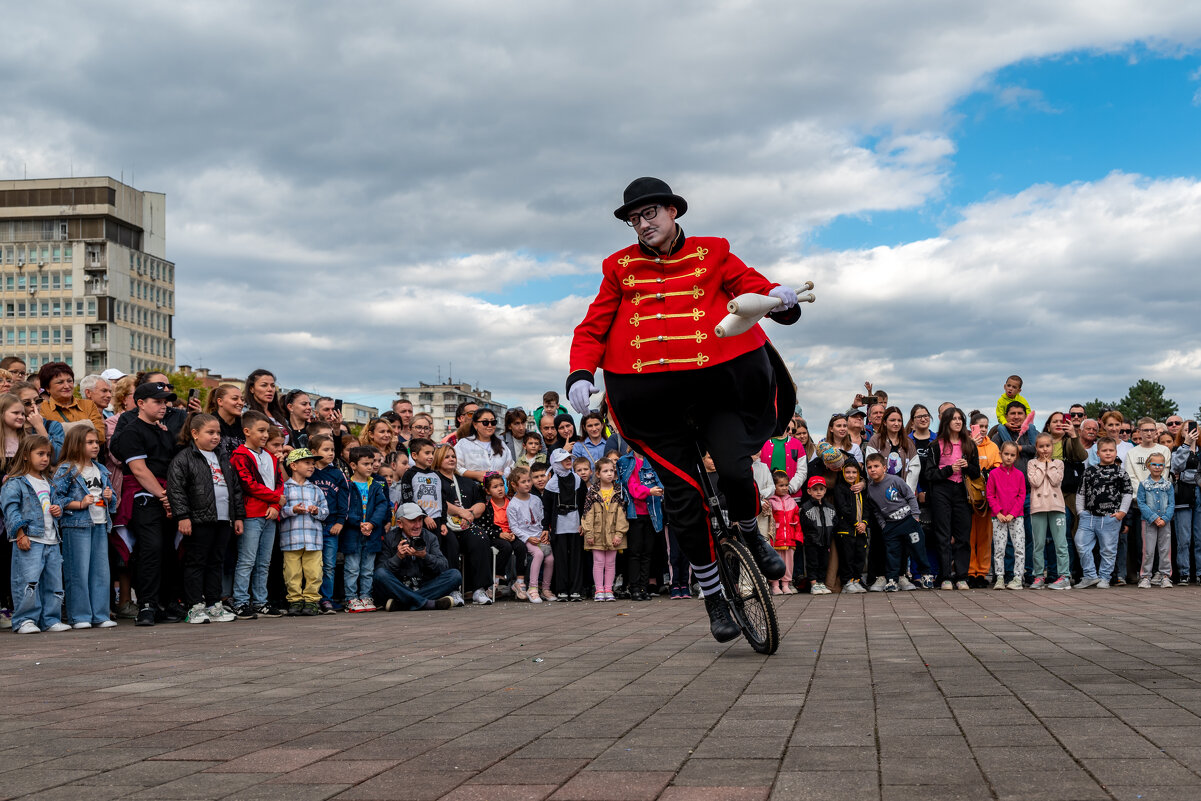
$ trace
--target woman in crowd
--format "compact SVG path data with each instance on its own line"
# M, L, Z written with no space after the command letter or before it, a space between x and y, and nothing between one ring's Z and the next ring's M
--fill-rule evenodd
M935 537L940 557L941 571L941 590L969 590L967 579L969 566L971 522L972 509L968 501L965 478L979 479L980 471L977 447L968 435L965 412L952 405L944 411L939 422L938 435L933 446L934 454L925 473L929 478L931 503Z
M473 432L468 436L461 438L454 447L458 462L458 474L474 481L482 482L487 473L496 473L506 479L515 463L513 455L497 434L498 418L493 410L478 407L470 419Z
M604 456L606 448L606 440L604 436L605 421L601 414L597 412L590 412L582 417L581 426L585 433L585 437L572 445L571 449L573 458L586 458L593 467Z
M61 422L65 430L78 423L90 423L96 432L103 446L107 434L102 413L95 403L88 399L74 397L75 381L72 368L63 362L50 362L43 365L38 373L40 386L45 390L46 394L40 409L43 418Z
M862 465L864 456L860 448L851 439L846 415L839 413L831 416L824 441L829 443L835 447L851 456L857 462Z
M442 485L442 496L447 508L446 526L449 533L440 542L454 541L453 548L443 548L444 552L452 551L454 558L446 554L451 567L457 568L460 553L464 564L464 591L471 594L473 603L479 605L492 604L492 599L487 592L493 585L491 539L475 523L484 515L486 499L481 484L457 473L458 462L455 448L443 443L435 449L433 469L440 474Z
M381 418L373 418L364 425L360 433L359 444L376 448L385 460L395 449L395 434L391 425L385 420Z
M307 446L307 435L306 428L312 417L312 403L308 394L300 390L292 390L284 396L283 404L286 417L286 429L288 433L288 442L292 448Z
M256 369L248 377L245 383L245 409L257 411L268 416L272 425L277 428L286 429L287 414L279 400L275 375L266 369Z
M524 450L524 439L528 429L528 417L522 408L514 408L507 411L504 418L504 432L501 440L515 457Z
M245 441L241 420L242 411L244 407L242 390L233 384L221 384L209 393L206 411L217 418L221 436L220 442L215 450L218 455L228 459L236 448Z
M454 446L462 438L470 435L472 428L472 417L479 406L475 401L463 401L456 406L455 421L456 429L442 440L445 443Z

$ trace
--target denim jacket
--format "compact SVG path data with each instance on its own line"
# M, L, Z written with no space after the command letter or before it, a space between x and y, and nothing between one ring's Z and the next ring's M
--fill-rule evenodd
M1175 495L1173 486L1166 476L1157 481L1149 477L1139 484L1137 492L1137 501L1143 520L1152 524L1158 517L1170 522L1175 514Z
M60 528L91 528L93 524L89 507L68 510L67 505L90 496L81 472L75 466L64 463L58 467L50 482L52 503L62 507L63 513L59 521ZM111 478L109 469L94 460L92 464L99 469L103 489L111 489ZM106 505L106 511L110 516L107 524L111 529L111 514L115 509L119 497L114 493Z
M661 497L652 495L645 500L654 530L659 533L663 528L663 509ZM636 463L636 457L633 452L628 452L618 459L617 469L619 482L623 487L627 485ZM644 458L638 478L642 485L650 489L663 487L652 465ZM633 497L626 492L627 502L626 517L632 519L637 516Z
M46 539L45 519L41 502L32 486L24 475L7 479L0 490L0 506L3 510L8 540L14 543L20 531L24 530L27 536L33 539Z

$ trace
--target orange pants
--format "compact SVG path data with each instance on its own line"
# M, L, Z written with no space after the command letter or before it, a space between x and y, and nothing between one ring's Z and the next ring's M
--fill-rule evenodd
M981 515L973 511L970 539L970 557L969 576L987 576L991 571L992 521L988 515Z

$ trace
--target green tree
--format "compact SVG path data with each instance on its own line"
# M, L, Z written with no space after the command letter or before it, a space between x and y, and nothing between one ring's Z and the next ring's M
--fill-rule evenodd
M1149 417L1161 422L1168 416L1177 412L1179 408L1176 402L1164 396L1165 387L1157 382L1141 379L1130 387L1126 396L1119 402L1118 407L1127 420L1136 421L1142 417Z
M1117 402L1105 402L1098 399L1093 400L1084 404L1086 418L1098 419L1104 410L1111 410L1118 407Z
M195 374L187 374L180 372L174 372L167 375L174 387L174 391L179 397L181 402L186 403L187 397L191 389L199 389L199 398L203 406L207 401L209 391L199 376Z

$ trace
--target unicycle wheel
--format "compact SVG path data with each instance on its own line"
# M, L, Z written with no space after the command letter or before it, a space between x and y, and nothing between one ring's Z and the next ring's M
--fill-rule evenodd
M723 585L729 601L732 615L749 643L756 652L767 655L775 653L779 645L779 631L777 619L769 588L750 552L744 544L729 538L719 540L719 558L722 563L721 573Z

